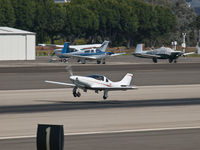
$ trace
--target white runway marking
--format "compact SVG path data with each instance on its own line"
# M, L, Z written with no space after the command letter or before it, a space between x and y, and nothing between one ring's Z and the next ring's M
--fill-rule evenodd
M102 131L88 132L84 132L70 133L66 133L63 135L67 136L80 135L86 135L101 134L108 134L123 133L127 133L142 132L146 132L161 131L165 131L180 130L196 129L200 129L200 126L196 126L192 127L182 127L166 128L157 128L147 129L143 129L127 130L120 130L106 131ZM0 140L18 139L32 138L36 138L36 135L29 135L27 136L18 136L4 137L0 137Z

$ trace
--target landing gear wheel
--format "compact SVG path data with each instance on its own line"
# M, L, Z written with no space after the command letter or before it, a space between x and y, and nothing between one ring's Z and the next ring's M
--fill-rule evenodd
M106 99L108 98L105 96L103 96L104 101Z
M174 60L174 63L177 63L177 60Z
M79 93L78 91L76 94L77 97L80 97L81 95L80 91Z
M102 61L102 64L105 64L106 63L104 58Z
M157 63L157 58L152 58L152 61L155 63Z
M73 93L73 96L76 97L78 95L75 93Z
M173 61L173 59L169 59L169 63L172 63Z
M99 60L97 60L97 64L100 64L102 62Z
M67 61L67 59L63 59L63 62L66 63Z

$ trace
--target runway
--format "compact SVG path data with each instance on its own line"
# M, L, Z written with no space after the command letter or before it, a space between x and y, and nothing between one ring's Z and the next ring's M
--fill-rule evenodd
M121 80L126 73L129 72L134 74L134 78L132 83L139 86L156 85L173 85L196 84L200 84L200 63L193 63L185 64L146 64L112 65L91 65L83 66L85 65L73 66L72 68L75 75L103 74L111 80L116 81ZM55 85L44 83L45 80L49 80L65 82L70 82L69 77L69 73L65 70L66 66L42 66L44 67L38 66L40 67L0 67L0 90L12 90L35 89L40 89L59 88L63 88L63 86Z
M153 150L157 149L168 150L186 150L191 149L195 150L200 146L199 142L200 134L200 129L186 129L184 130L174 130L158 131L150 132L152 131L144 132L137 132L123 133L101 134L81 135L71 136L69 135L64 137L64 149L75 150L103 150L101 149L108 150L114 149L116 150L120 150L124 149L129 150L135 149L140 150ZM10 149L20 150L24 149L35 150L36 148L36 138L27 138L25 139L0 140L0 145L3 150L12 150Z
M44 80L51 80L65 82L70 82L68 78L69 74L65 70L66 64L58 65L36 65L12 66L0 66L0 121L0 147L5 150L9 149L14 149L18 150L25 149L36 149L35 139L37 127L37 124L60 124L64 125L65 137L65 149L90 149L132 149L167 149L177 150L190 149L199 149L200 115L200 79L200 63L196 61L189 63L168 64L164 63L158 64L137 63L127 64L123 62L113 66L112 61L105 65L74 65L73 70L74 74L82 75L95 74L103 74L110 79L115 81L119 80L128 72L134 73L134 79L132 83L138 86L138 90L118 92L109 92L109 97L107 101L102 100L103 93L96 94L91 91L87 93L82 93L81 98L77 99L72 96L72 89L44 83ZM158 129L175 129L171 130L154 131ZM153 131L145 131L151 128ZM141 132L131 132L139 130ZM121 131L131 131L129 132L119 132Z
M142 86L137 90L120 92L109 92L109 99L105 101L102 100L102 95L95 94L93 91L86 94L83 93L81 98L78 99L73 97L70 89L50 89L38 90L0 91L3 98L0 102L1 103L0 112L0 118L1 122L0 127L0 137L15 136L34 135L36 131L36 127L38 123L42 123L63 124L65 127L65 132L92 132L106 130L104 131L117 130L152 128L171 127L194 126L200 126L200 115L199 117L200 109L200 93L199 95L200 85L170 85L166 86Z

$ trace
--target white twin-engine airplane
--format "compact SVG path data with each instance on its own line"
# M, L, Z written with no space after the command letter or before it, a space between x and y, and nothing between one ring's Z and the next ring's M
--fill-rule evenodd
M74 75L71 73L70 79L73 83L74 84L60 82L50 81L45 81L45 82L54 84L58 84L68 86L73 87L73 96L76 97L80 97L81 95L79 91L79 89L81 89L85 92L87 92L87 90L94 90L96 94L97 93L100 91L104 91L103 99L107 99L108 95L108 91L115 91L120 90L124 91L129 90L134 90L138 88L135 86L130 86L131 81L133 76L133 74L129 73L127 73L121 81L117 82L113 82L104 76L100 75L79 76Z

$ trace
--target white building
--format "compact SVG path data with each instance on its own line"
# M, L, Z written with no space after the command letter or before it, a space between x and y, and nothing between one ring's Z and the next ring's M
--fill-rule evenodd
M35 47L36 43L35 42L35 38L36 34L35 33L17 29L6 27L0 27L0 60L35 60Z

